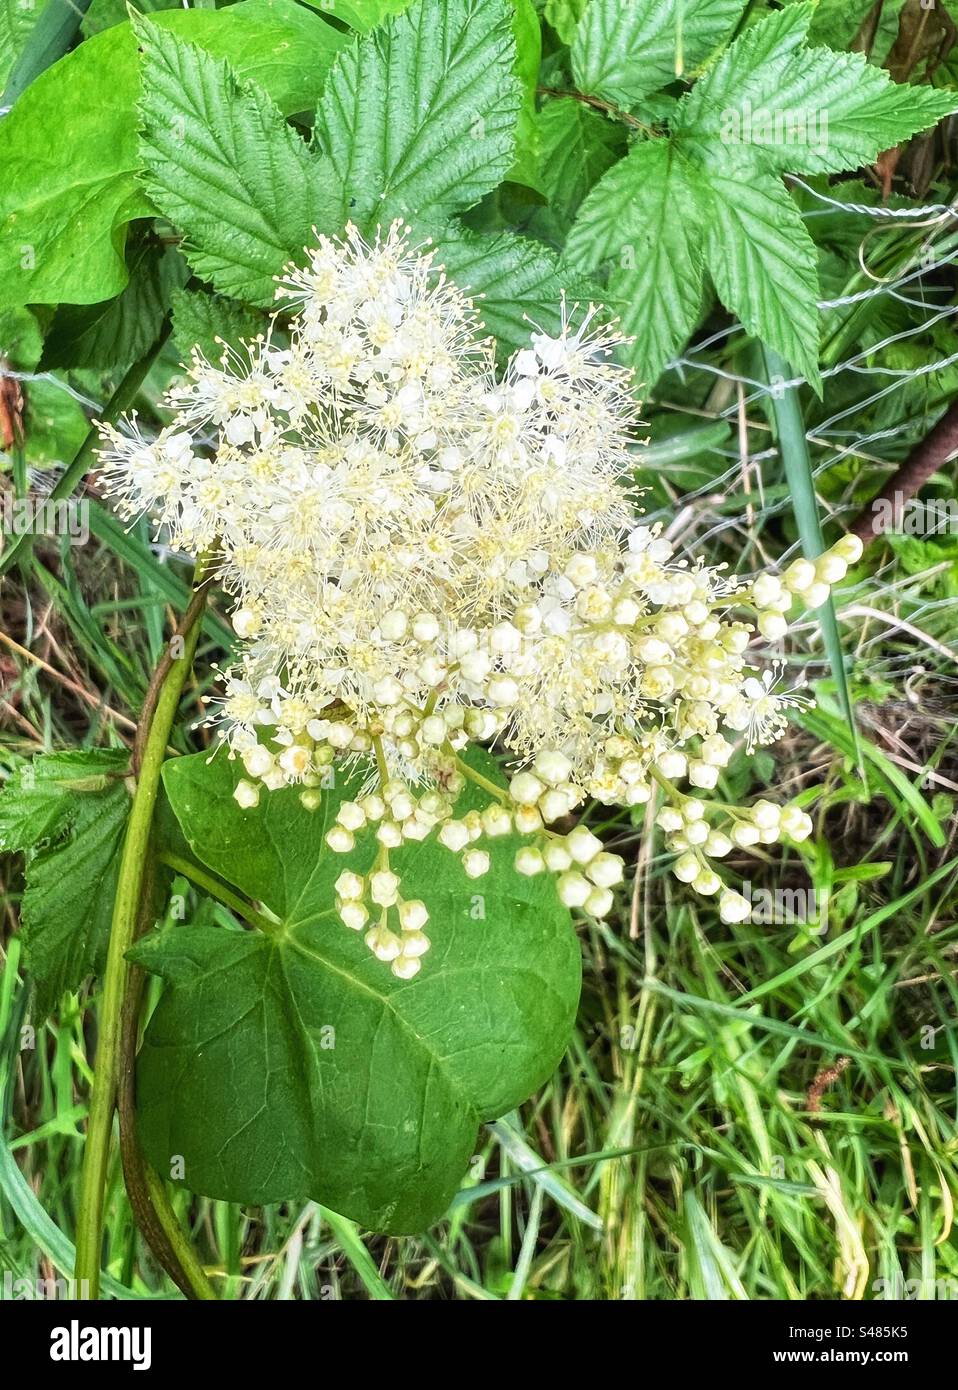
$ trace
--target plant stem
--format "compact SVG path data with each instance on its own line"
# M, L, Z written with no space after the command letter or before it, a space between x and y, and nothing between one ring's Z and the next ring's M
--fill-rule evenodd
M199 612L185 635L182 656L171 664L160 691L144 749L121 856L101 1002L94 1077L82 1169L76 1240L76 1284L90 1299L98 1298L103 1222L103 1207L113 1118L120 1067L123 1002L130 968L125 956L134 939L162 764L183 686L191 668L199 633ZM202 559L198 564L193 586L199 590L205 577Z
M135 1098L135 1070L139 1019L145 973L140 967L132 966L129 972L121 1019L121 1050L117 1098L121 1158L127 1194L137 1224L152 1253L173 1281L189 1299L214 1301L216 1294L180 1228L163 1184L143 1155L136 1133ZM148 854L135 935L138 940L151 927L155 918L155 889L156 881L154 855Z
M194 884L209 896L220 902L241 918L266 934L275 934L282 924L274 922L258 911L247 901L198 866L167 852L162 852L157 857L159 861Z

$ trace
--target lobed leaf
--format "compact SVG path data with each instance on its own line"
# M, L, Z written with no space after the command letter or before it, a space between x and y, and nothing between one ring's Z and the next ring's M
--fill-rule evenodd
M477 202L506 176L512 163L522 91L514 72L516 57L512 7L499 0L425 0L387 21L337 57L317 112L316 142L327 154L339 179L342 221L350 218L368 230L398 217L440 222Z
M255 810L241 810L231 796L239 774L226 757L176 759L163 770L167 793L194 856L277 916L275 935L179 926L143 940L130 957L165 979L165 990L146 1033L138 1070L140 1129L146 1153L159 1172L170 1173L173 1156L183 1159L183 1182L195 1191L235 1201L262 1203L310 1197L372 1228L393 1232L419 1230L442 1215L466 1167L479 1124L514 1107L552 1072L572 1026L579 988L579 953L569 917L548 881L521 878L512 871L513 837L492 842L492 869L482 881L468 880L454 855L429 842L395 854L406 894L428 903L432 946L419 977L401 982L339 920L333 906L335 880L345 867L368 872L378 851L373 835L360 836L352 855L332 855L323 839L341 800L357 793L356 780L328 790L316 815L305 818L295 788L269 794ZM484 801L469 791L458 812Z

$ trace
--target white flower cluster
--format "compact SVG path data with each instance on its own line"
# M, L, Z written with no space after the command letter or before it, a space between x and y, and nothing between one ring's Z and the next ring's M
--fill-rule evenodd
M798 559L781 578L765 574L749 584L678 557L656 527L636 526L628 485L636 412L629 375L610 359L618 337L566 322L558 339L536 332L500 373L471 306L395 226L369 246L353 228L342 243L321 236L304 269L290 269L277 294L294 315L288 338L274 332L211 364L195 351L187 381L167 397L176 421L153 440L104 426L103 475L126 516L155 515L180 547L216 551L221 582L235 598L234 626L244 645L239 664L228 673L221 717L231 749L245 764L236 799L251 808L265 789L299 784L304 806L318 806L323 778L334 765L367 767L365 794L341 805L329 848L348 855L362 831L374 836L379 850L368 874L344 871L337 882L337 910L401 979L414 975L427 948L425 905L403 898L389 851L433 835L477 878L489 867L482 840L515 832L531 838L515 857L519 873L554 872L563 903L600 917L610 910L623 865L582 825L564 829L586 798L632 807L662 795L658 821L677 855L676 873L703 894L721 893L722 916L735 921L745 900L724 885L710 863L736 847L806 836L811 826L803 812L762 802L748 811L699 800L694 790L714 788L740 734L750 748L780 736L794 693L776 693L773 672L757 673L746 652L755 628L770 642L784 637L793 596L817 607L861 550L847 537L814 564ZM480 775L463 756L469 745L495 739L518 767L507 790ZM457 819L453 807L467 778L485 788L488 807Z

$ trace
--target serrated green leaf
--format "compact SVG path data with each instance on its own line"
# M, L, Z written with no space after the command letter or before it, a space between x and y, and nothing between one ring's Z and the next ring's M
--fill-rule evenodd
M128 280L123 254L127 223L155 211L136 184L138 161L134 111L140 90L137 47L128 22L92 37L39 76L0 124L0 296L0 307L36 303L98 304L120 293ZM314 105L342 36L316 16L288 0L248 0L221 10L182 9L156 14L153 24L198 43L206 52L230 59L241 79L256 79L287 114Z
M443 266L451 280L467 295L476 300L476 307L485 328L495 337L501 356L526 343L535 325L552 334L560 329L562 285L558 271L558 257L541 243L510 233L476 234L454 226L436 232L436 264Z
M820 393L821 387L817 347L819 334L817 260L815 247L790 194L775 177L747 169L703 172L699 176L710 197L705 223L708 268L720 298L739 318L747 331L781 353Z
M768 169L800 173L839 172L871 163L882 150L890 148L958 108L956 94L892 82L884 71L869 64L862 53L839 54L824 48L805 48L803 41L815 7L799 3L774 13L745 32L687 95L678 108L673 129L677 139L700 146L703 160L740 164L744 154Z
M574 1017L579 984L579 952L567 913L558 905L553 884L519 877L511 868L514 842L491 841L492 869L482 883L466 878L456 857L428 843L395 853L407 893L428 902L432 947L417 978L402 983L335 917L332 884L345 866L367 871L376 855L375 840L363 835L350 856L332 855L323 840L339 801L357 790L349 781L328 792L314 816L303 813L295 789L270 793L254 811L241 811L230 794L240 774L226 758L198 755L168 763L163 776L174 809L196 857L281 918L276 935L181 926L144 940L130 956L167 980L140 1054L137 1090L143 1148L158 1171L168 1174L172 1155L182 1156L185 1185L206 1194L255 1203L310 1197L374 1229L397 1232L423 1229L442 1215L472 1153L479 1121L508 1111L544 1079L557 1062ZM460 809L484 800L472 789Z
M601 177L624 151L622 128L576 99L549 100L537 116L541 153L541 183L553 209L562 217L572 220L582 201Z
M523 94L514 73L516 54L511 7L499 0L422 0L397 17L390 18L336 59L317 113L316 141L329 155L342 191L341 214L369 230L400 216L438 223L474 204L506 176L513 160L516 124Z
M130 800L122 775L130 759L125 750L75 751L39 756L19 769L0 795L0 849L26 852L26 885L21 904L21 928L27 965L36 986L37 1017L46 1018L64 991L75 989L102 963L108 941L120 845Z
M336 191L330 165L311 151L260 87L240 84L228 63L146 23L137 25L144 47L140 151L144 167L143 184L151 200L185 236L182 250L193 270L223 294L268 308L275 300L275 277L291 257L312 240L312 227L339 230Z
M167 312L171 295L188 277L187 267L175 248L163 247L154 237L142 234L128 251L129 282L119 296L102 304L87 306L61 306L55 314L45 340L40 370L63 368L87 368L102 370L128 365L144 355L156 340Z
M222 351L222 341L235 348L245 340L253 338L266 327L268 321L262 313L239 302L198 290L176 289L172 297L174 343L186 361L194 347L198 347L210 362L218 361Z
M700 308L703 288L702 215L697 174L668 141L658 140L638 144L600 180L581 208L568 239L563 261L583 271L609 265L605 302L620 315L622 331L635 339L626 349L641 381L651 388L671 356L688 338Z
M665 0L592 0L575 32L571 53L572 69L579 90L629 108L702 63L732 31L744 8L745 0Z

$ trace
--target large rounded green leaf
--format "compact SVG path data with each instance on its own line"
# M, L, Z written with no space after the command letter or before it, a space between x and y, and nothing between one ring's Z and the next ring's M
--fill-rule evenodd
M455 856L429 842L393 854L406 894L428 903L432 946L416 979L400 982L338 918L333 906L334 881L346 866L367 872L376 854L369 836L348 856L332 855L323 838L341 800L357 794L356 782L327 791L317 813L304 812L294 789L265 794L256 810L241 810L231 795L239 772L224 756L174 760L165 770L166 791L192 852L204 865L270 910L281 924L270 934L177 926L142 941L132 958L166 979L165 992L147 1030L138 1070L138 1104L144 1149L158 1170L207 1195L256 1204L309 1196L373 1228L393 1232L419 1230L442 1215L468 1163L479 1123L513 1108L548 1077L561 1056L574 1019L581 964L572 924L549 879L524 879L513 872L514 839L491 841L491 871L481 880L468 879ZM459 813L485 797L468 790Z

